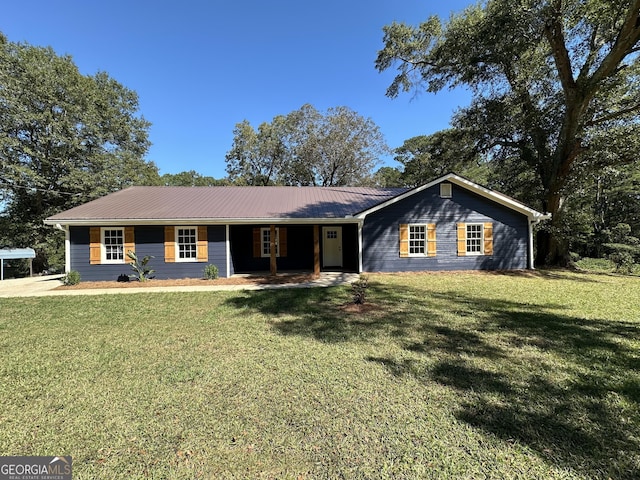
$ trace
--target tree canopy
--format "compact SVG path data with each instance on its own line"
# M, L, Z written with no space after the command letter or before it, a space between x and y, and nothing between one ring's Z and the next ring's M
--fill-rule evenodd
M379 156L387 152L388 148L379 129L371 119L365 118L346 107L329 108L325 115L310 105L306 105L286 115L278 115L270 122L261 123L256 130L245 120L235 126L232 149L226 154L227 170L231 182L252 185L306 185L335 186L368 184L372 182L373 169L378 162Z
M150 124L138 114L138 95L101 71L93 75L82 75L70 56L58 56L52 49L10 42L0 33L0 191L2 195L0 241L4 244L34 247L38 253L33 268L40 270L60 261L49 257L59 251L60 237L52 235L51 228L43 225L43 219L59 211L133 184L154 184L158 182L158 170L153 163L145 161L144 157L149 147L148 132Z
M477 181L481 182L482 161L477 152L473 140L461 129L448 129L429 135L425 135L409 138L399 147L395 151L395 160L400 163L403 167L400 177L403 186L413 187L421 185L450 172L454 172L463 176L472 177Z
M230 184L226 179L215 179L214 177L202 175L193 170L185 171L174 174L167 173L162 175L159 180L159 185L170 186L222 186Z
M384 46L377 55L376 66L380 72L396 66L397 74L386 93L393 98L403 91L423 88L434 93L446 87L467 87L473 92L472 104L458 111L452 124L473 138L476 150L489 162L503 166L519 178L529 178L529 191L536 194L536 208L552 213L552 221L538 237L538 262L555 264L567 262L569 249L565 226L569 197L573 187L587 173L604 173L606 168L637 162L638 152L637 130L640 108L640 92L638 51L640 47L640 0L488 0L451 17L446 23L433 16L418 26L395 23L384 27Z

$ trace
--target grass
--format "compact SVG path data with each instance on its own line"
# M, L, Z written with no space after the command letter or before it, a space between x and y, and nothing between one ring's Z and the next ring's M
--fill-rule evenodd
M550 271L526 274L369 275L366 314L350 308L351 288L280 290L231 293L220 292L0 299L0 452L4 455L73 455L74 478L290 478L294 479L339 478L640 478L640 278Z

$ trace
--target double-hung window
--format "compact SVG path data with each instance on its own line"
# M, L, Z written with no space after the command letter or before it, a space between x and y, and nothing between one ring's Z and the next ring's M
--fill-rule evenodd
M129 263L133 260L126 255L131 251L135 251L134 226L129 226L125 227L89 227L89 263L92 265Z
M103 247L102 252L102 263L124 263L125 260L124 255L124 228L101 228L102 237L101 242Z
M270 257L271 253L271 228L260 228L261 240L261 257ZM280 255L279 248L279 228L275 228L275 252L277 257L281 256Z
M467 255L483 255L483 236L484 224L466 224L466 251Z
M400 257L436 257L436 224L399 224L400 252Z
M208 227L202 226L164 226L164 261L167 263L182 262L204 262L208 261Z
M409 225L409 256L424 256L427 251L426 225Z
M191 261L197 261L197 233L198 229L195 227L176 227L176 238L177 256L176 261L188 262Z
M269 258L271 255L271 226L267 227L255 227L252 229L253 249L253 258ZM274 227L275 235L274 241L275 245L275 253L277 257L287 257L287 227Z
M457 223L457 252L458 256L489 255L493 255L493 226L492 222L487 222L483 223Z

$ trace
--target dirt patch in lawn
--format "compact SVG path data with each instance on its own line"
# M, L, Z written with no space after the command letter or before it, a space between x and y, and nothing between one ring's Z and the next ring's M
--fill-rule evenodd
M349 303L345 304L339 307L342 312L353 314L366 314L369 316L375 315L377 311L378 312L382 311L382 307L377 304L367 302L363 304Z
M176 279L153 279L142 282L134 280L127 282L107 281L81 281L78 285L63 286L57 287L56 290L104 289L107 288L131 288L185 286L205 286L228 285L252 285L302 283L309 282L315 279L314 275L310 273L299 273L295 274L278 274L277 276L265 275L240 275L227 278L219 278L214 280L190 278Z

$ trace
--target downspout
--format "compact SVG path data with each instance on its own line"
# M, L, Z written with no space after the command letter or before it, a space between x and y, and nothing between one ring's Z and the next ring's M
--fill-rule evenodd
M70 242L70 231L68 226L62 226L60 223L55 225L56 228L65 232L65 273L71 272L71 265Z
M529 269L535 270L534 261L534 244L533 227L539 223L543 220L547 220L551 218L551 214L546 213L541 215L537 215L534 217L530 217L529 222Z
M533 233L533 226L539 222L537 221L529 220L528 224L529 226L529 269L531 270L535 270L534 261L534 256Z

